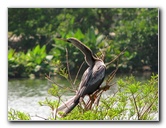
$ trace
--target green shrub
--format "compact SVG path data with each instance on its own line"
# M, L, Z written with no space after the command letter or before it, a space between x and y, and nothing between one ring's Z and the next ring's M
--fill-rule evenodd
M47 55L46 52L46 46L40 47L38 44L34 49L30 50L27 51L27 53L21 52L15 52L15 50L11 49L9 49L8 54L8 76L11 77L33 77L38 77L42 75L43 77L45 74L46 73L52 73L57 69L53 68L55 67L55 65L59 64L59 61L55 61L51 59L53 59L53 56L51 55Z
M8 112L8 120L12 120L10 121L15 120L30 120L31 119L30 115L23 112L17 111L13 109L10 109Z

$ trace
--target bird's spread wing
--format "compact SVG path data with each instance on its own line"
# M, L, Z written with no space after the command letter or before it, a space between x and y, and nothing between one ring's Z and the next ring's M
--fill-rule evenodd
M94 64L94 60L92 51L85 45L80 41L75 38L70 38L66 40L69 40L67 41L71 43L76 47L84 54L86 63L90 66L92 66Z

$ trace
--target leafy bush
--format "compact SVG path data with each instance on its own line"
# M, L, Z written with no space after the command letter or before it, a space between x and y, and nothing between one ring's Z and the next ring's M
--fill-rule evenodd
M58 61L56 62L52 60L53 58L53 56L51 55L47 55L46 52L46 46L40 47L38 44L34 49L30 50L29 49L27 53L21 52L15 52L15 50L11 49L8 52L8 76L11 77L32 77L44 75L45 73L54 72L55 68L54 66L58 64L60 62Z
M13 109L10 109L8 112L8 120L30 120L31 119L30 115L23 112L17 111Z

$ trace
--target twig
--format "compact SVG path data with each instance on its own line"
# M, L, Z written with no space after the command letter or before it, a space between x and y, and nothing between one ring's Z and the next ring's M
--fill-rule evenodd
M51 38L49 40L48 38L45 44L46 46L51 42L53 37L49 37Z
M72 84L75 84L77 79L78 75L79 74L82 67L85 62L85 60L81 65L78 71L74 80L74 83Z
M94 100L94 105L95 103L97 107L99 104L100 99L102 94L105 90L103 90L99 92L97 97L95 101Z
M140 114L143 113L144 110L147 105L147 101L144 106L140 109Z
M80 99L81 103L80 101L80 107L86 109L87 109L86 106L86 104L84 100L83 101L83 97L81 97ZM83 105L81 105L82 102Z
M32 117L38 117L45 120L47 120L49 119L36 115Z
M101 49L98 50L101 52L100 60L101 58L104 62L105 56L105 52L104 50L104 55Z
M120 57L124 52L127 48L127 46L118 56L111 61L105 64L106 66L106 67L112 63Z
M66 61L68 73L69 77L69 81L72 86L73 90L74 88L74 87L71 76L69 66L68 53L67 47L66 50L66 59L67 63Z
M157 91L154 99L154 100L144 112L140 117L141 118L152 106L157 98L158 93Z
M118 69L117 67L114 71L112 71L108 78L106 82L106 85L110 85L109 84L113 79L114 78L116 73Z
M108 78L106 82L106 85L110 85L109 84L114 78L118 69L118 60L117 62L116 66L117 65L115 70L111 72L111 73Z
M45 76L46 74L45 78L49 81L61 88L63 89L67 89L63 87L56 83L55 81L51 80L50 75L49 77L46 73ZM69 88L68 90L73 91L71 92L76 92L76 90L74 89Z
M132 94L132 99L133 97L135 107L137 112L138 120L140 119L140 116L137 104L133 93Z
M61 98L62 97L58 96L58 104L57 104L55 113L53 113L54 115L53 116L56 121L56 119L58 110L57 109L60 103Z
M51 80L50 76L49 76L46 74L45 73L45 78L49 81L53 83L59 87L64 89L65 88L61 86L55 82L56 81Z

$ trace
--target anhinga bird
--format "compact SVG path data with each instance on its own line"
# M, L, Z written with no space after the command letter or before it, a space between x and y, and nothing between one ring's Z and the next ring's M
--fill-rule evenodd
M80 98L82 98L86 95L89 95L95 92L99 88L103 81L105 77L105 73L106 67L103 61L103 60L100 59L93 55L92 51L80 41L74 38L69 38L64 41L66 41L73 44L76 47L81 51L84 55L85 60L89 67L86 70L83 75L81 79L81 81L79 85L78 91L77 91L75 96L67 101L67 102L60 106L56 111L64 111L63 117L64 116L66 115L74 109L74 107L78 105ZM62 40L64 40L63 38Z

